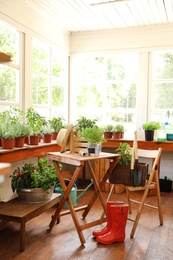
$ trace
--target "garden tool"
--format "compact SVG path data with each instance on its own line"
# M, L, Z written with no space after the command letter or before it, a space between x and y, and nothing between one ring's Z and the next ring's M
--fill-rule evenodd
M96 241L103 244L111 244L115 242L123 242L125 238L125 229L127 220L128 212L128 204L122 204L124 205L119 204L116 205L111 205L110 208L111 227L108 231L108 232L103 235L98 236L96 237Z
M138 159L138 150L137 137L137 133L135 130L134 135L134 154L135 158L134 169L134 175L133 177L134 181L134 185L136 186L140 186L142 182L142 172L143 171L139 170Z
M92 235L96 237L102 235L103 235L108 232L111 227L111 221L110 208L113 204L114 205L124 204L124 202L120 201L108 201L107 204L107 223L105 227L103 229L99 230L94 230L92 234L94 234Z
M134 142L133 144L131 156L131 161L130 172L130 176L132 180L134 176L134 164L135 160L134 155Z

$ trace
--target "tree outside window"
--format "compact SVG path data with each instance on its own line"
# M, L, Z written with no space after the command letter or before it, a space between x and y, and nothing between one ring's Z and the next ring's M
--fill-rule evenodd
M97 119L100 125L113 124L115 125L117 122L121 122L128 126L128 129L135 129L136 115L136 97L137 87L138 55L133 53L131 54L111 54L103 56L90 56L76 57L73 63L72 78L73 85L72 92L72 99L73 105L71 113L72 122L75 122L79 117L84 116L93 119Z
M173 127L173 73L173 51L156 51L158 52L153 52L152 67L152 85L151 106L151 117L153 120L157 120L161 122L163 126L165 126L164 125Z
M12 62L8 63L0 64L0 98L1 108L2 110L6 108L9 104L14 106L19 105L19 34L16 30L11 28L4 24L0 24L0 52L9 53L12 57ZM6 104L3 103L5 102Z
M50 47L41 41L33 38L33 45L32 66L33 70L32 85L33 88L32 93L32 101L37 111L42 111L41 114L46 115L47 119L55 116L58 117L63 117L65 120L67 117L67 96L64 94L67 93L68 85L67 86L68 78L67 70L68 66L67 61L68 57L59 53L56 49Z

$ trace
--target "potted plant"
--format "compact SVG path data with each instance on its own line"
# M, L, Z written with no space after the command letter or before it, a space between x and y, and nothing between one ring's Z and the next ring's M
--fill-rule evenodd
M118 124L114 126L113 129L113 137L114 139L118 139L123 138L124 130L125 132L124 125L122 124Z
M123 184L127 185L128 183L129 185L132 183L130 179L130 174L131 156L131 149L128 143L124 142L120 142L119 146L116 150L116 153L120 155L120 158L115 168L109 178L110 183Z
M30 127L24 123L18 122L20 123L15 124L15 127L14 125L16 134L15 141L15 147L23 147L25 142L25 138L30 135L31 131Z
M52 136L53 130L49 124L46 125L42 127L43 141L45 143L51 143L52 139Z
M13 124L11 124L11 122L6 120L3 124L1 128L1 137L2 145L2 149L13 149L14 147L16 134L15 125Z
M113 129L113 125L109 124L105 126L104 127L104 138L107 139L111 139L112 137Z
M82 129L91 128L95 126L96 126L96 124L97 120L95 119L91 120L93 119L87 119L87 118L83 116L81 117L77 120L75 125L74 128L77 132L82 132Z
M23 111L20 109L16 107L10 107L10 108L5 110L0 113L0 130L1 144L4 150L5 149L10 149L14 147L14 139L16 136L16 127L18 123L22 120L23 116ZM2 140L3 138L3 142Z
M103 128L96 126L92 126L94 127L84 128L82 130L81 135L84 140L88 142L88 151L89 155L94 156L98 156L101 150L101 143L106 140L104 140L103 135L104 131Z
M40 133L44 124L45 124L45 118L42 116L36 111L31 107L27 109L26 114L26 121L27 125L29 125L31 129L30 142L31 145L38 145L40 136Z
M154 139L154 131L160 129L161 127L160 122L156 121L149 121L151 122L147 122L142 125L143 128L145 132L145 140L148 141L153 141Z
M124 142L120 142L120 144L116 151L120 156L120 158L115 168L109 178L110 183L115 184L122 184L126 186L145 186L146 182L146 180L148 177L148 164L146 163L141 163L137 161L139 160L131 156L131 149L128 143ZM141 177L141 181L140 179L139 177ZM137 183L140 182L140 184Z
M46 158L40 158L37 166L35 163L27 163L22 166L23 167L17 167L14 171L12 175L10 176L11 180L11 187L13 192L17 192L20 200L28 202L39 202L50 199L51 196L54 188L54 186L58 179L54 165L55 164L48 165L48 159Z
M63 120L64 121L61 117L55 117L51 119L47 122L49 123L51 128L53 129L52 136L52 140L56 140L58 133L60 130L60 129L64 128Z

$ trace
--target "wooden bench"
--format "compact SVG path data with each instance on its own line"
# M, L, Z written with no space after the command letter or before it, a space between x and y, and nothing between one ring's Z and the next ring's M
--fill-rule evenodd
M20 223L20 250L21 252L25 250L25 226L26 222L27 222L33 218L36 217L41 214L46 210L59 203L61 194L56 193L53 193L52 197L50 200L40 203L25 203L20 201L16 198L10 201L0 204L0 220L6 221L10 221Z

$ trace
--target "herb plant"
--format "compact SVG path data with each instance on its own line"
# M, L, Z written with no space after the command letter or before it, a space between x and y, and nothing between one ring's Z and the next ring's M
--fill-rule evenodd
M54 165L55 164L48 165L48 159L46 158L40 158L38 164L32 163L24 164L21 168L19 167L16 168L11 176L10 175L11 181L11 187L13 192L17 191L18 189L25 188L41 188L45 191L48 192L48 191L55 183L58 179Z
M116 151L120 156L120 158L118 162L121 165L129 165L131 162L131 149L128 143L122 142L120 142L120 144L118 148L117 147Z

